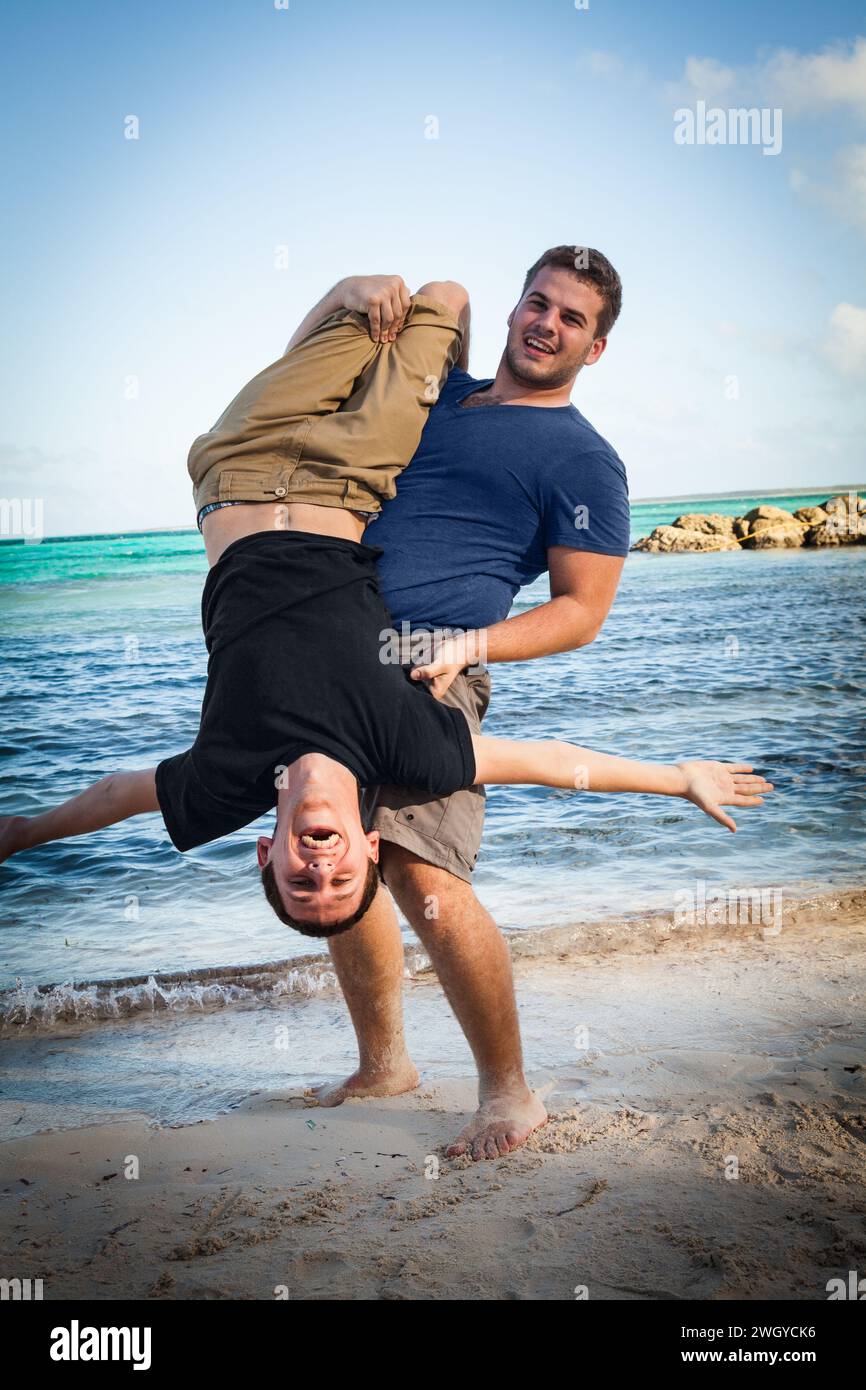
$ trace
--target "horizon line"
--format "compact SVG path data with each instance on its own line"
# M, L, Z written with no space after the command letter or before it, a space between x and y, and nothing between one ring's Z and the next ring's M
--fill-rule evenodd
M749 492L739 489L727 492L677 494L629 499L632 506L679 502L722 501L737 497L753 499L761 498L811 496L823 493L828 496L844 492L866 490L866 483L844 483L818 487L780 488ZM188 525L181 525L135 529L124 528L117 531L93 532L52 533L38 539L19 536L0 536L0 545L27 544L40 544L44 541L167 534L180 534L197 531L194 522Z

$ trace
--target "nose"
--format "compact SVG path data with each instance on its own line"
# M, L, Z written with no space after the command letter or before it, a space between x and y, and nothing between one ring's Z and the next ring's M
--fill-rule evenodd
M551 334L555 331L556 325L556 311L554 306L549 306L548 309L538 314L535 321L538 328L542 328Z

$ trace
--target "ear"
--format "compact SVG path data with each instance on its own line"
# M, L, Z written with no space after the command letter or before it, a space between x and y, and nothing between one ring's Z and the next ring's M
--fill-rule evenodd
M372 862L379 863L380 845L380 832L374 830L367 833L365 837L370 849L370 858Z
M607 342L607 338L598 338L593 341L592 345L583 365L593 365L602 355L606 348Z
M273 841L273 837L260 836L257 841L257 860L259 868L263 868L268 860Z
M507 327L511 328L515 312L515 309L512 309L507 318Z

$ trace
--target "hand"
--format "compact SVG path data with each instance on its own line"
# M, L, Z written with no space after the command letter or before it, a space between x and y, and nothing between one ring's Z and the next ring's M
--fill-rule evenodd
M23 832L27 822L27 818L23 816L12 816L10 817L0 817L0 863L4 862L14 854L25 848L25 840Z
M685 778L685 788L682 795L722 825L735 832L736 825L732 818L721 810L721 805L761 806L764 798L758 793L773 792L773 784L768 782L760 774L754 774L751 765L722 763L713 761L680 762L678 766Z
M374 342L393 342L402 327L412 302L408 288L400 275L352 276L341 283L342 299L345 308L368 316L370 336Z
M468 666L475 665L478 661L476 633L470 631L440 640L430 661L414 667L411 673L411 679L428 682L430 690L436 699L441 699L459 673Z

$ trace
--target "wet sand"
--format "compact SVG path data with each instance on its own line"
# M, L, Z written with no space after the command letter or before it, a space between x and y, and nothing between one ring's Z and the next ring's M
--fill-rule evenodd
M0 1144L0 1210L4 1277L43 1278L45 1298L572 1299L584 1287L591 1299L827 1299L827 1280L866 1268L866 910L866 893L852 893L788 912L780 935L765 937L760 927L644 933L630 941L559 937L556 952L515 951L516 985L526 1032L544 1039L545 1066L532 1068L529 1079L544 1092L552 1120L517 1153L495 1161L445 1160L443 1151L475 1103L472 1080L436 1079L435 1059L421 1058L423 1084L410 1096L353 1102L329 1111L307 1105L297 1087L258 1094L216 1121L179 1128L156 1128L142 1115L80 1129L34 1134ZM407 984L407 1014L415 999L448 1013L434 978L427 974Z

